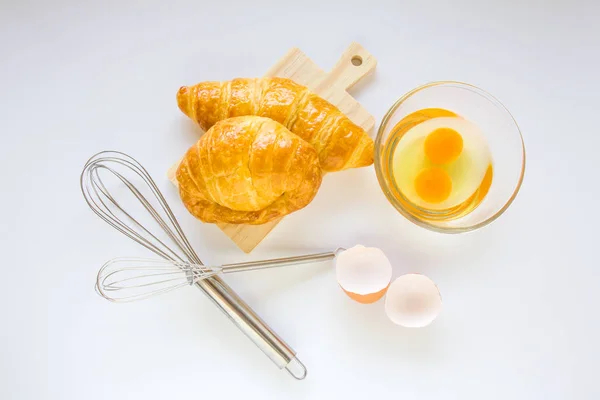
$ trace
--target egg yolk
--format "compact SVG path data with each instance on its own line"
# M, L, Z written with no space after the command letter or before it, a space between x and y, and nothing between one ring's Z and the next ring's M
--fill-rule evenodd
M418 195L425 201L431 203L439 203L445 200L450 196L452 189L452 180L446 171L438 167L431 167L423 170L418 174L415 180L415 189Z
M463 149L463 139L461 135L453 129L447 128L439 128L430 133L427 137L424 143L424 148L425 154L429 159L432 162L436 164L446 164L452 162L458 158Z

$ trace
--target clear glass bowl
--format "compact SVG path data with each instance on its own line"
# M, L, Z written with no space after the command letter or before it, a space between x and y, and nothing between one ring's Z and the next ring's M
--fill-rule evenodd
M385 115L378 131L375 143L375 168L380 185L387 198L394 207L409 220L422 227L444 233L458 233L470 231L483 227L498 218L510 205L515 198L521 186L524 177L526 158L524 144L520 130L515 120L507 109L492 95L475 86L459 82L445 81L431 83L414 89L397 100ZM398 199L399 191L394 182L384 172L391 164L391 152L386 149L389 137L397 123L413 112L428 108L442 108L453 112L478 125L486 139L493 159L494 176L488 193L478 206L466 215L452 219L426 219L415 213L413 208Z

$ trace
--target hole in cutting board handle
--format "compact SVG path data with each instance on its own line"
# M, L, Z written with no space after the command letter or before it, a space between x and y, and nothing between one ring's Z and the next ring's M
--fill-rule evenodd
M356 55L351 58L351 62L354 66L358 66L362 65L363 61L362 57L358 55Z

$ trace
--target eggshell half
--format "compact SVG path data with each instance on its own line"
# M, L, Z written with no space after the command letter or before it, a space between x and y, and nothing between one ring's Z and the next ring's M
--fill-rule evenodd
M392 275L392 265L381 249L357 245L340 253L336 258L336 277L340 286L349 297L360 303L366 304L375 302L384 296L390 283Z
M414 328L427 326L436 318L441 310L442 304L441 296L436 285L432 280L425 276L420 274L408 274L399 277L391 283L388 289L385 302L385 311L390 320L396 324L406 327Z

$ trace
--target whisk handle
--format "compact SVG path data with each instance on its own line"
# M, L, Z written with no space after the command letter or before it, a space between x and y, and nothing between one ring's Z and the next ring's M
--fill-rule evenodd
M337 251L312 254L300 256L281 258L266 260L248 262L232 264L227 264L222 266L221 273L230 273L264 269L287 266L327 261L335 258L338 253L344 249L335 250Z

